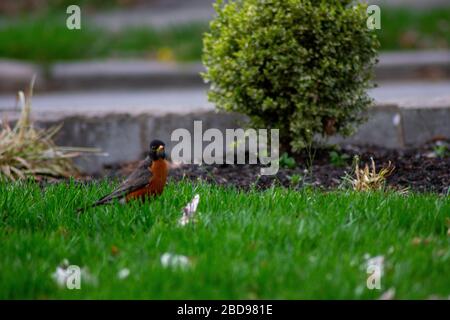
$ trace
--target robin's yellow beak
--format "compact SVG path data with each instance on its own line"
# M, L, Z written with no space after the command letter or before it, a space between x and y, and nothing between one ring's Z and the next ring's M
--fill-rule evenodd
M157 148L156 153L159 156L157 157L161 157L164 158L165 156L165 152L164 147L165 146L161 145Z

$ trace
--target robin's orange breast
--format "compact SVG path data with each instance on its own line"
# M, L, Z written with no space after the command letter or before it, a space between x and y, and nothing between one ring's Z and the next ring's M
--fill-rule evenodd
M143 199L147 197L151 197L156 196L162 194L166 183L168 172L168 163L163 159L153 161L151 166L149 169L152 173L149 183L144 187L139 189L132 192L126 196L126 201L133 199Z

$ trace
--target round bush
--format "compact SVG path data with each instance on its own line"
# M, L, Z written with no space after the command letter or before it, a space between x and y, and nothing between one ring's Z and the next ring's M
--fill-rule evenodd
M367 28L366 5L353 5L351 0L246 0L242 1L219 1L214 5L218 16L210 23L210 31L205 34L203 60L206 70L202 77L210 83L209 98L219 109L243 113L249 116L255 126L280 129L281 142L285 148L297 151L311 144L316 134L329 135L336 133L347 135L363 120L363 112L372 102L366 91L369 87L379 45L375 33Z

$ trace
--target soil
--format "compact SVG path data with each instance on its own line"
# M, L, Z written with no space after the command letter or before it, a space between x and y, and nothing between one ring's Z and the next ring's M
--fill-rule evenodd
M347 155L347 159L340 161L333 161L330 156L331 149L317 149L307 153L303 153L295 156L295 164L292 168L281 167L275 176L260 176L261 165L185 165L171 169L170 178L176 181L184 179L195 181L201 181L224 186L234 186L241 189L248 189L252 187L263 189L276 185L293 188L301 188L307 186L312 186L328 190L335 189L343 186L343 176L354 176L354 156L358 154L361 169L365 164L370 164L370 159L373 158L378 172L382 167L387 167L390 161L396 170L386 180L387 187L399 190L406 189L416 192L435 192L446 195L450 194L450 141L440 141L429 143L421 148L404 150L394 150L375 147L368 147L346 146L336 151L338 155ZM118 166L106 168L104 174L110 177L125 176L135 167L136 163L129 163Z

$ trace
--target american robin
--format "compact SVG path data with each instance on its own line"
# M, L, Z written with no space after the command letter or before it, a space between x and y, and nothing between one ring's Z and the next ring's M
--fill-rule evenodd
M118 186L114 191L98 200L98 201L88 207L89 208L110 203L117 199L122 204L134 199L139 199L143 200L148 197L153 197L162 194L165 186L169 168L165 152L165 144L159 140L153 140L150 144L150 150L148 155L128 177L125 181ZM81 208L76 211L80 212L88 208Z

